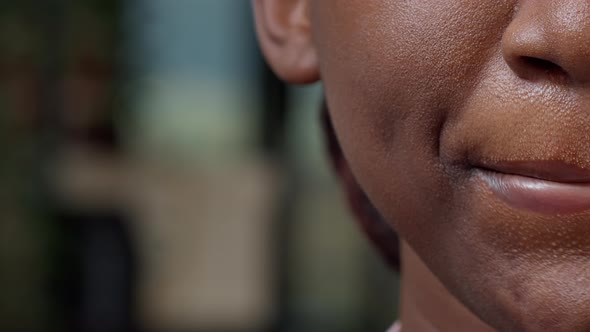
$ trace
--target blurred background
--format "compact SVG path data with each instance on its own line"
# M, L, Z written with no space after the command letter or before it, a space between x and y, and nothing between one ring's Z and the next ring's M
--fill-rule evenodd
M277 80L263 62L256 46L249 0L65 0L23 1L9 0L0 2L0 248L0 331L200 331L207 332L286 331L384 331L396 318L398 276L386 267L352 220L325 156L319 121L322 86L288 87Z

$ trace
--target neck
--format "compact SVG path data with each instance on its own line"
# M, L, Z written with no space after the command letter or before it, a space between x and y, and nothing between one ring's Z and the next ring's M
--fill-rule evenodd
M414 251L404 241L401 245L401 267L402 271L401 288L401 320L404 332L457 331L490 332L495 331L474 315L450 293L430 271Z

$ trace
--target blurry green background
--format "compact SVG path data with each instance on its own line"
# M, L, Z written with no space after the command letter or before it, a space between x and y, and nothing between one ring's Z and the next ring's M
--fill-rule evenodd
M336 181L327 164L320 131L319 112L322 95L321 86L287 87L276 79L262 61L255 41L249 0L83 0L7 1L0 3L0 198L0 331L383 331L396 319L397 276L384 265L350 217Z

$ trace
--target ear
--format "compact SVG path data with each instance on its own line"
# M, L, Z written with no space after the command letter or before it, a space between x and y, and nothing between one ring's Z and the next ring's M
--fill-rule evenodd
M285 81L294 84L304 84L316 82L319 78L318 57L312 42L310 17L309 12L309 0L253 0L257 34L263 52L268 62L278 76Z

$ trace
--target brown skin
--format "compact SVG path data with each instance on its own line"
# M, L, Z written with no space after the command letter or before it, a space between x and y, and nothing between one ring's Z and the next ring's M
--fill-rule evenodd
M347 187L348 191L363 191L402 238L402 320L405 331L491 331L490 326L502 331L590 331L590 212L561 215L544 215L509 207L473 176L479 166L489 160L521 161L556 160L589 170L590 163L590 1L574 0L451 0L254 0L259 38L266 57L278 75L290 83L323 82L332 120L349 170L359 184L357 188Z

